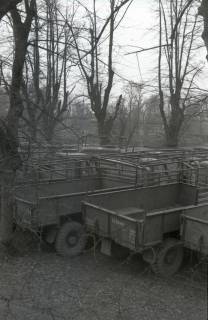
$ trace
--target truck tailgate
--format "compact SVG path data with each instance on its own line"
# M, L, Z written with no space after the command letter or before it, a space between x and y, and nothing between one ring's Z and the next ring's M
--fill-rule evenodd
M98 206L87 202L83 202L83 208L84 220L88 231L95 233L100 236L109 238L113 240L117 243L123 246L133 250L138 250L143 244L144 216L143 211L141 212L140 208L132 208L134 207L125 208L125 211L122 207L121 213L117 208L117 212L112 211ZM135 220L130 216L136 214L141 215L141 218Z

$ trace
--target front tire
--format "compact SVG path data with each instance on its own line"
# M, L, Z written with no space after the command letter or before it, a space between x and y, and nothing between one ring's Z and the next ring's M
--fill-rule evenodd
M71 221L73 222L66 222L60 229L57 234L56 240L55 243L55 248L58 254L68 257L73 257L79 255L84 249L86 245L86 241L87 239L85 231L83 225L77 222Z
M154 273L164 277L168 277L176 273L179 269L182 263L184 254L182 245L180 243L177 239L173 239L171 238L165 240L162 245L159 249L157 253L155 262L152 265L152 269Z

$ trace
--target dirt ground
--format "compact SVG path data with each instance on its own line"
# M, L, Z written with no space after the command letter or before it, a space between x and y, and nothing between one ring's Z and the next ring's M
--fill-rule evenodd
M193 269L193 263L187 263L178 274L169 279L162 279L154 275L148 266L138 257L125 261L119 261L114 258L104 256L99 253L88 252L78 257L71 259L63 259L50 250L46 250L39 252L35 252L21 256L0 256L0 319L5 320L85 320L171 320L177 319L190 320L207 320L207 279L206 265L201 265Z

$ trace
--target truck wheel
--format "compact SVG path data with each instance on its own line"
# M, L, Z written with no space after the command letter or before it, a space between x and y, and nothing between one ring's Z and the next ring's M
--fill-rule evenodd
M73 222L68 222L63 225L58 232L57 235L55 243L55 248L58 254L62 255L63 256L71 257L79 255L84 249L86 244L87 237L83 227L80 223L72 221Z
M178 243L180 242L176 239L170 239L172 238L165 240L161 247L160 248L157 253L155 262L151 265L154 272L155 273L159 275L164 277L168 277L176 273L179 269L182 263L183 259L183 247Z

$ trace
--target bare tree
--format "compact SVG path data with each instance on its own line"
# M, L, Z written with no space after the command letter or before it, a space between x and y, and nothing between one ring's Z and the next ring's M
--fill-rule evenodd
M21 16L20 12L16 7L11 10L12 23L14 38L14 56L12 68L12 77L9 89L10 93L10 105L6 121L2 123L0 131L1 139L1 155L3 159L2 168L4 173L2 177L3 183L3 198L1 222L1 240L5 243L9 242L12 234L13 222L13 195L11 192L13 189L13 185L15 177L15 173L20 164L20 158L18 152L18 132L19 120L23 111L23 105L20 92L21 86L24 63L27 50L28 39L33 17L34 11L35 0L25 0L25 17Z
M159 106L165 132L167 144L169 146L177 146L180 130L184 120L184 114L190 100L195 79L201 70L192 58L194 53L196 53L197 45L195 45L198 38L199 29L197 23L197 18L194 14L193 6L191 4L184 12L185 1L174 0L174 1L159 0L159 45L158 68L158 80L160 101Z
M208 1L206 0L202 0L201 3L201 5L198 10L198 14L202 16L203 18L204 23L204 27L202 35L202 37L204 41L206 47L207 53L207 61L208 59Z
M90 21L90 25L87 29L88 48L82 49L75 38L75 44L79 62L79 66L87 87L88 96L91 104L91 108L96 118L98 127L98 132L100 140L100 144L103 145L109 144L111 139L111 132L121 104L122 96L119 96L115 104L114 113L109 113L108 109L111 91L112 90L114 77L113 62L114 35L114 31L117 26L116 21L117 14L124 5L132 2L127 0L120 1L119 5L116 0L110 0L110 13L104 22L103 26L99 26L96 10L96 0L93 0L93 11L91 12L86 8ZM100 44L103 40L101 37L107 28L109 25L107 37L105 33L105 41L108 41L108 58L105 64L101 59Z
M198 14L202 16L203 17L204 25L202 36L202 38L204 41L204 42L207 52L208 53L208 1L206 0L198 0L197 3L200 2L201 2L200 6L198 8ZM173 38L175 35L175 33L178 25L186 12L187 9L195 2L197 1L193 0L188 0L181 11L179 16L173 29L172 36ZM208 59L208 54L206 58Z
M132 142L135 135L142 124L143 120L143 112L144 114L143 106L144 108L142 93L143 85L134 82L130 82L125 86L124 91L124 95L123 102L121 106L117 120L118 124L119 138L120 143L127 148ZM137 138L138 140L138 135Z
M67 26L71 17L67 15L62 19L59 14L60 9L57 0L52 0L48 1L43 1L40 6L40 16L36 12L34 27L31 36L30 43L32 46L32 50L29 50L26 59L25 75L22 88L26 109L23 118L27 125L30 132L31 137L33 141L37 139L37 132L41 132L47 142L51 143L56 126L63 120L63 117L73 100L71 96L75 86L70 86L70 71L73 64L73 57L72 45L73 39L71 31Z

